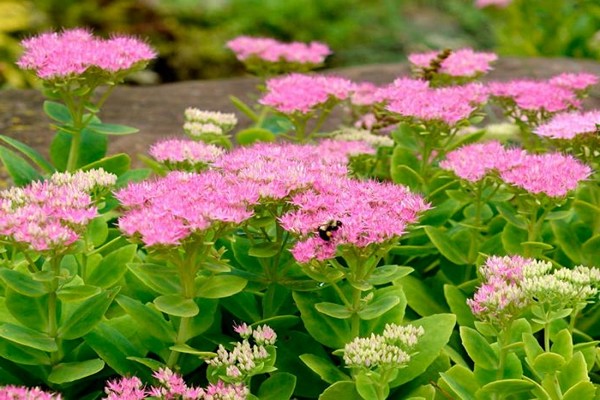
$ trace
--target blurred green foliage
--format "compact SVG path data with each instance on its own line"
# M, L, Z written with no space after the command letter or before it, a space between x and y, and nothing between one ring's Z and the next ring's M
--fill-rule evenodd
M476 9L473 0L287 0L0 0L0 87L28 87L34 81L18 70L14 63L20 53L19 40L32 34L61 28L90 27L96 34L125 33L147 38L160 52L160 58L151 66L160 82L226 77L244 74L243 66L225 46L227 41L239 35L267 36L286 41L323 41L336 52L327 61L327 67L402 61L407 53L448 47L453 48L468 46L482 49L497 48L503 55L557 55L579 57L598 57L600 14L596 0L516 0L512 7L504 10Z

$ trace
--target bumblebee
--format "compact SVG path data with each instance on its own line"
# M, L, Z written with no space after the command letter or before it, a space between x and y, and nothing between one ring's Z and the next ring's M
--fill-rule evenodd
M341 221L337 220L331 220L319 226L317 231L320 238L325 241L330 241L333 235L333 232L337 231L343 225Z

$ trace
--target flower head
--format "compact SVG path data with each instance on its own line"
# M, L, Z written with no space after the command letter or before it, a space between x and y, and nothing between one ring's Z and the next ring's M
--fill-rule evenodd
M455 77L471 77L488 72L491 68L491 63L497 60L497 55L493 53L476 52L468 48L453 51L442 61L439 73ZM426 53L416 53L409 55L409 61L418 68L426 68L430 66L431 62L437 58L440 52L434 51Z
M238 121L234 113L225 113L214 111L206 111L190 107L185 110L185 120L184 129L187 134L192 137L198 137L206 133L219 135L227 133L237 125Z
M504 8L511 4L513 0L476 0L475 3L476 7L481 8L487 7L490 6L495 6L500 8Z
M534 131L537 135L547 137L554 139L561 139L570 140L579 135L584 135L597 134L600 123L600 110L594 110L596 111L563 113L555 115L551 120L537 127Z
M23 41L24 52L17 64L24 69L34 70L40 79L66 79L84 74L89 70L97 69L112 74L132 70L139 66L144 65L156 56L155 51L144 42L133 37L117 36L107 39L96 38L89 31L82 29L73 29L60 32L46 33L32 37Z
M566 88L572 90L576 91L580 91L588 89L589 87L598 83L598 76L588 73L562 73L562 74L555 76L549 80L550 84Z
M61 395L53 393L46 392L36 387L30 388L22 386L9 385L0 387L0 400L61 400Z
M175 169L198 166L202 167L212 163L220 156L224 153L223 149L213 145L189 140L170 139L155 143L150 149L149 154L158 161L167 165L175 167Z
M283 43L271 38L264 38L244 36L240 36L228 42L226 46L236 53L236 57L241 61L246 61L252 58L271 63L282 62L291 63L308 64L316 66L322 64L327 56L331 54L331 51L327 45L319 42L301 43L302 42Z

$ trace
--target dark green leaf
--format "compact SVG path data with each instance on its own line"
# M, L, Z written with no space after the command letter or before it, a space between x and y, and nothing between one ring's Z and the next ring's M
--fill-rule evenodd
M262 400L286 400L290 399L294 391L296 384L296 377L290 373L280 372L274 374L262 383L258 392L258 397Z
M0 135L0 140L1 140L9 144L29 158L33 163L46 173L51 173L55 171L55 169L41 154L31 147L17 140L4 135Z
M92 131L100 134L107 135L118 135L116 136L127 135L137 133L139 129L123 125L107 123L93 123L88 124L87 128Z
M270 258L276 255L280 252L281 248L281 243L265 242L264 243L260 243L253 246L249 249L248 254L250 256L260 258Z
M169 294L181 292L181 285L176 270L173 268L159 264L145 263L129 263L127 266L132 273L147 286L158 293L167 295Z
M341 381L335 383L327 388L319 397L319 400L364 400L357 391L354 382L350 381Z
M116 284L123 276L127 271L127 264L131 262L135 256L137 245L132 244L121 247L105 256L96 267L92 268L86 279L86 283L104 288L104 290Z
M373 285L381 285L385 284L390 283L395 280L403 277L408 275L414 271L413 268L395 265L384 265L376 268L369 278L368 282Z
M48 297L47 295L40 297L32 298L13 291L7 288L5 293L6 299L5 304L11 315L15 318L22 324L28 327L40 331L47 329L48 309Z
M100 159L106 155L108 143L106 136L98 134L87 129L83 129L80 135L79 156L76 165L76 169ZM66 169L68 158L72 140L72 134L59 130L52 141L50 148L50 158L52 162L58 170L63 171Z
M90 163L86 164L81 167L82 170L103 169L107 172L109 172L119 176L123 174L129 170L131 161L129 155L122 153L118 154L96 160Z
M479 386L476 381L475 377L471 371L464 367L459 365L455 365L444 373L440 373L443 380L454 393L462 400L476 400L475 393L479 390Z
M398 281L405 293L408 301L408 305L421 316L426 316L436 314L444 313L449 311L444 303L443 299L436 299L432 294L430 287L422 280L410 275L408 275Z
M405 165L399 165L391 167L391 178L393 182L397 184L401 184L405 185L414 190L419 190L424 183L423 178L413 169Z
M451 311L457 316L457 323L461 326L465 326L474 327L474 322L475 320L472 312L470 308L466 303L467 297L460 289L453 285L447 284L444 287L444 294Z
M328 359L323 358L313 354L304 354L300 356L300 358L304 364L305 364L313 371L321 377L326 383L332 384L338 381L349 381L352 379L347 375L345 374L339 369Z
M43 106L44 113L54 120L62 124L71 124L73 121L71 114L68 108L64 105L60 103L52 101L44 101Z
M444 257L445 257L454 264L463 265L468 263L467 259L464 256L456 247L449 235L442 229L431 226L427 226L424 228L426 233L432 242Z
M0 340L0 357L18 364L29 365L50 365L50 356L44 351L38 350L30 347L21 345L7 340Z
M75 339L83 336L89 332L99 323L118 292L119 288L114 289L101 293L85 301L75 310L68 316L64 320L60 325L58 331L58 336L66 340Z
M495 205L500 214L509 222L516 227L520 229L527 230L527 221L523 215L518 214L518 212L511 206L505 203L497 203Z
M28 184L33 181L42 180L42 175L26 161L23 158L12 151L0 145L0 160L4 165L8 173L16 186L23 186Z
M122 295L116 297L117 303L124 309L139 326L141 330L146 332L164 342L171 343L175 343L176 339L176 334L172 325L163 318L161 313L149 307L142 304L138 301Z

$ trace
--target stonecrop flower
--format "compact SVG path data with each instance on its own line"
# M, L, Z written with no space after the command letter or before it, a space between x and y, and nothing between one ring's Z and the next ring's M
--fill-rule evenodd
M587 302L597 297L600 284L600 271L596 268L591 268L579 266L572 269L564 268L553 269L551 263L517 256L491 256L479 269L483 282L472 299L468 299L467 303L476 317L502 326L511 320L518 317L526 308L534 304L549 306L555 311L570 308L583 308Z
M456 125L459 121L467 119L483 104L487 101L487 89L479 83L473 83L461 86L455 86L439 88L430 88L426 81L403 78L397 80L391 85L379 91L379 95L383 100L387 101L386 110L405 118L408 118L422 122L440 121L450 126Z
M547 122L538 126L534 131L537 135L547 137L553 139L559 139L570 140L580 135L595 135L599 137L598 128L600 124L600 110L585 112L574 112L557 114Z
M224 153L223 149L214 145L189 140L173 139L168 139L156 143L151 146L149 153L154 159L169 166L176 168L182 168L198 166L205 166L214 162Z
M332 139L337 141L363 142L374 148L385 147L394 147L394 141L391 137L383 135L377 135L366 129L349 128L345 128L341 130L333 133Z
M90 70L100 70L113 74L134 69L143 66L149 61L156 57L156 52L146 43L136 38L125 36L115 36L108 39L95 38L87 29L72 29L59 32L45 33L23 40L22 45L25 51L17 63L21 68L35 71L38 77L45 80L64 79L79 76Z
M571 90L578 91L584 91L590 87L598 83L599 79L596 75L588 73L562 73L562 74L555 76L549 80L550 84L566 88Z
M103 186L105 190L115 181L116 177L101 170L78 172L72 175L68 173L58 173L47 181L39 182L34 182L22 188L12 188L0 192L0 235L9 241L18 243L38 251L64 249L76 241L89 221L97 216L97 211L90 193Z
M132 377L123 377L119 379L112 380L107 382L104 391L106 395L105 399L110 400L139 400L146 399L148 394L143 384L139 378L134 376Z
M334 257L337 245L347 245L359 248L395 240L405 233L407 225L417 221L419 213L428 209L428 205L421 196L411 193L405 186L373 181L360 181L342 177L333 177L329 181L325 180L319 181L311 191L300 192L292 197L291 203L298 208L285 214L280 219L281 226L301 237L290 251L298 262L305 263L315 259L320 261ZM333 234L329 240L324 240L318 233L318 228L331 221L338 221L342 224Z
M521 110L526 112L553 113L579 108L581 103L574 91L561 85L553 84L548 81L522 80L514 80L506 82L493 82L488 85L490 95L513 104Z
M225 224L238 224L253 216L249 206L258 200L258 193L255 187L234 176L212 171L205 171L199 174L175 171L162 178L138 183L133 183L116 193L116 196L126 210L119 219L119 228L128 236L140 236L142 241L146 246L165 245L177 245L194 234L199 234L211 228Z
M222 135L225 134L231 130L237 125L238 121L235 114L201 110L193 107L189 107L184 111L185 121L183 128L186 133L193 138L201 137L204 134Z
M253 58L272 63L281 62L305 64L310 64L316 66L322 64L327 56L332 53L328 46L319 42L314 42L306 43L298 42L284 43L271 38L241 36L227 42L227 47L232 50L240 61L246 61Z
M576 188L578 184L588 178L592 172L591 168L569 155L565 155L558 153L548 153L544 154L528 154L523 157L520 163L510 168L500 172L500 176L503 181L516 187L523 189L532 194L544 194L550 197L563 197Z
M347 99L353 91L354 85L351 81L340 77L332 76L310 75L295 73L280 77L274 78L267 80L266 84L267 88L266 92L259 101L260 104L271 107L284 114L291 114L295 113L306 114L310 113L330 102L335 102Z
M506 7L512 3L512 0L476 0L475 3L476 7L481 8L482 8L490 6L494 6L502 8Z
M10 385L6 386L0 386L0 400L60 400L62 399L61 395L44 391L36 387L30 388L22 386Z
M493 53L481 52L475 52L473 49L465 48L452 51L449 56L442 61L439 73L455 77L474 77L492 70L491 63L497 60L497 55ZM428 68L431 64L439 55L439 51L410 54L408 58L413 65L419 68Z
M485 143L477 143L464 146L447 154L446 158L440 162L440 168L451 171L458 177L467 181L474 182L479 181L492 172L495 171L501 172L511 168L521 162L521 158L525 155L524 151L505 149L497 140Z
M394 324L386 324L383 334L372 334L368 337L362 338L358 337L351 342L345 345L343 358L347 368L357 368L372 369L380 368L384 369L401 368L405 366L410 362L411 354L419 339L425 332L422 327L416 327L412 325L401 326Z

